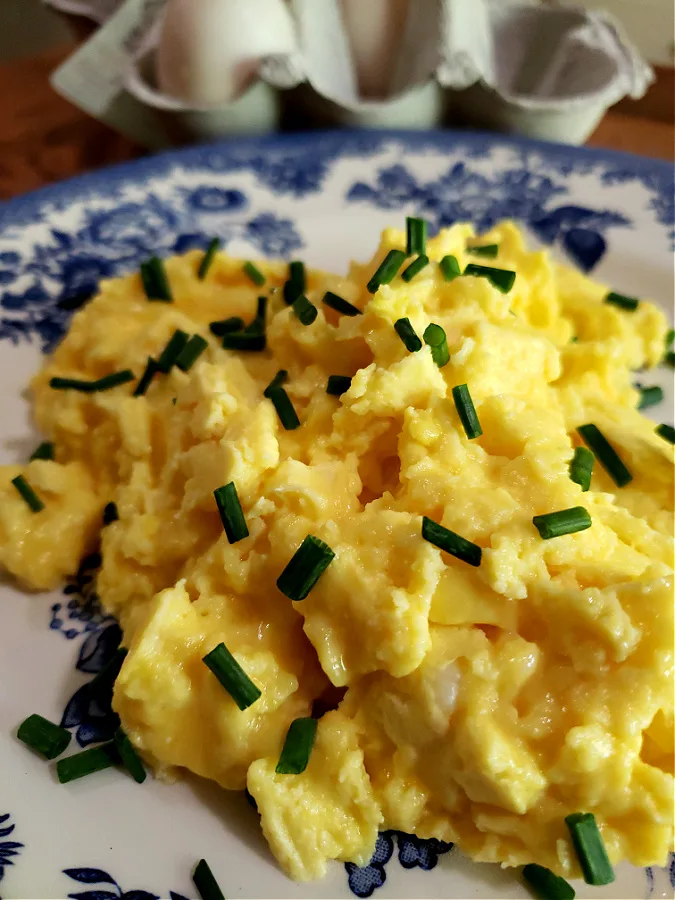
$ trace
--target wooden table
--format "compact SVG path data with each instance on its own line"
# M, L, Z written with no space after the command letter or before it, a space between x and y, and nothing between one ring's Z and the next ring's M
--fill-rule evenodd
M0 199L8 198L70 176L99 167L133 158L142 153L142 149L81 112L53 92L48 82L49 73L74 49L74 45L68 45L31 58L21 59L0 65L0 83L6 86L0 95ZM611 110L588 142L592 146L619 149L657 158L674 159L673 124Z

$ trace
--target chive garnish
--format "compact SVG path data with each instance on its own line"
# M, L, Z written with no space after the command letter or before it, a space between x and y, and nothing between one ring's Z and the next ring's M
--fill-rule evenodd
M424 515L422 525L422 537L433 545L455 557L477 568L481 563L482 553L481 547L475 544L437 523Z
M466 248L466 252L473 255L485 258L490 258L494 259L498 256L499 246L496 244L489 244L487 245L480 245Z
M635 387L640 391L640 395L637 407L640 410L645 409L658 404L663 400L663 391L660 386L655 385L644 387L640 384L636 384Z
M201 859L197 865L193 874L193 882L199 894L201 900L225 900L225 897L208 865L204 859Z
M277 586L284 595L293 601L298 602L304 600L335 557L333 550L326 543L311 535L307 535L277 580Z
M85 393L92 393L105 391L134 380L136 376L129 370L124 370L119 372L108 375L94 381L56 377L50 378L50 387L59 390L66 390L70 389Z
M36 513L44 509L45 505L25 479L23 475L13 478L11 482L32 511Z
M522 871L523 878L539 900L573 900L576 896L574 889L566 880L544 867L537 864L527 864Z
M542 539L548 540L557 537L582 531L591 527L591 516L585 508L579 506L546 514L534 516L532 520Z
M509 292L513 286L516 276L514 271L480 265L471 263L467 265L464 271L464 275L487 278L493 286L501 292L505 294Z
M405 259L406 255L403 251L396 249L392 249L387 254L382 262L371 278L367 285L368 292L374 294L378 290L381 285L388 284L393 280L399 270Z
M268 300L267 296L259 296L257 299L257 310L256 315L252 322L246 327L245 331L248 333L264 331L265 325L265 320Z
M300 261L293 261L289 263L289 269L288 278L283 287L283 294L285 302L291 306L299 296L305 292L306 286L306 276L304 264Z
M577 430L583 441L593 452L596 458L617 486L622 487L628 484L633 479L631 474L617 453L599 429L593 423L580 426Z
M266 337L264 333L249 333L245 331L226 333L223 337L222 346L226 349L248 351L263 351L266 347Z
M209 242L209 244L200 263L197 274L198 280L204 280L211 266L216 254L220 248L221 242L219 238L215 237Z
M266 280L265 277L259 269L251 262L247 260L242 267L243 271L254 285L258 287L264 285Z
M571 461L569 465L569 476L571 480L579 485L583 492L589 491L595 458L593 453L585 447L576 447Z
M434 323L428 325L423 334L425 343L430 347L433 360L439 368L444 367L449 361L449 353L445 331L442 327Z
M54 444L51 442L42 442L30 456L29 461L38 460L54 460Z
M453 280L461 274L461 270L458 261L454 255L446 255L440 261L439 266L445 280L449 282Z
M401 275L402 280L409 283L413 278L429 264L429 258L425 255L421 254L407 266Z
M604 302L614 305L628 311L634 311L638 308L639 301L637 298L626 296L613 291L611 291L604 297Z
M188 341L189 337L187 333L179 329L175 331L157 360L157 366L160 371L167 374L176 362L176 360Z
M113 740L104 744L58 760L56 767L59 782L63 784L111 767L120 762L119 754Z
M362 314L361 310L356 307L335 293L329 291L324 294L323 303L343 315L351 317Z
M218 488L213 492L222 523L229 543L233 544L248 536L249 532L238 496L234 482L230 482L224 486Z
M667 352L664 356L664 363L670 366L675 368L675 354L672 350Z
M302 324L307 326L313 323L318 314L317 308L313 305L303 293L292 304L293 311Z
M269 397L269 392L275 388L283 385L288 379L288 370L282 369L277 372L272 380L263 392L265 397Z
M408 350L412 352L416 352L420 350L422 346L422 342L417 335L408 318L402 318L397 320L394 326L397 333Z
M300 774L305 771L311 754L315 739L318 721L310 717L296 718L289 727L279 761L275 770L277 774Z
M352 378L350 376L336 375L330 375L327 382L326 393L335 396L339 396L348 391L351 385Z
M133 746L130 740L120 726L115 733L114 738L114 743L119 756L122 763L137 783L143 783L146 778L146 773L143 762Z
M32 714L22 722L18 729L17 734L18 739L50 761L63 753L70 743L71 735L69 731L51 722L38 714Z
M285 389L281 385L276 385L267 389L267 396L273 404L282 425L285 430L293 430L299 427L300 421L289 397Z
M665 346L666 350L670 349L675 341L675 329L671 329L666 333L665 342Z
M476 438L482 435L482 430L467 384L457 386L453 387L452 392L455 405L467 437L471 440Z
M566 817L565 821L570 832L572 843L576 852L586 883L597 886L608 884L614 881L615 875L611 864L607 855L603 840L593 813L575 813Z
M656 434L670 443L675 445L675 428L669 424L663 423L657 426L655 430Z
M133 396L140 396L145 395L155 375L160 372L160 370L156 360L149 356L146 367L133 393Z
M241 317L230 317L224 320L216 321L210 323L209 328L212 334L213 334L217 337L222 337L226 334L243 330L244 326L244 321Z
M114 522L119 520L119 515L117 507L114 502L109 502L105 507L103 511L103 522L105 526L112 524Z
M261 692L232 655L222 641L209 653L204 657L203 661L230 695L241 711L245 710L261 697Z
M201 354L205 351L208 346L208 342L200 335L194 334L185 345L176 359L175 365L184 372L188 372Z
M421 218L407 217L406 222L407 241L406 252L407 256L425 254L426 249L427 227L427 221Z
M140 265L140 273L143 286L147 299L151 301L155 301L172 302L173 298L163 262L159 257L153 257Z

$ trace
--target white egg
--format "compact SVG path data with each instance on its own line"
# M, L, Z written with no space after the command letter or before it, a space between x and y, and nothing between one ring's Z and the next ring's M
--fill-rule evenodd
M156 76L160 90L193 106L203 108L222 106L238 98L255 79L260 59L266 55L291 53L295 47L295 35L293 21L283 0L168 0L162 25L157 53Z

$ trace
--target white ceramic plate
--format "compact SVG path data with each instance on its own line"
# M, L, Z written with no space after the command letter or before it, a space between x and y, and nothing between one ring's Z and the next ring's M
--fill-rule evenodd
M93 291L100 278L136 269L147 255L180 252L220 234L231 253L246 255L297 256L321 267L343 270L351 257L366 259L375 248L380 229L414 212L438 226L469 219L481 230L508 216L525 223L534 242L545 243L623 293L648 296L672 308L673 169L669 164L627 156L467 133L407 134L340 134L290 136L229 143L171 153L80 178L10 202L0 209L1 461L25 460L37 443L23 391L40 358L63 334L70 316L56 304ZM15 726L34 710L71 728L81 746L109 737L113 721L99 690L88 686L114 650L118 629L89 596L85 571L62 591L48 596L27 596L6 585L0 597L0 889L6 898L72 898L99 900L195 897L190 874L199 857L208 858L228 898L486 898L528 897L514 872L470 863L448 845L387 832L381 835L372 864L364 869L334 864L324 882L296 885L281 874L260 833L257 815L243 797L194 778L172 786L149 780L141 787L113 769L61 787L52 770L14 738ZM578 885L578 897L617 898L672 897L675 865L667 869L641 870L620 866L617 882L603 889ZM667 403L650 411L657 421L672 421L672 371L661 369L647 378L669 390Z

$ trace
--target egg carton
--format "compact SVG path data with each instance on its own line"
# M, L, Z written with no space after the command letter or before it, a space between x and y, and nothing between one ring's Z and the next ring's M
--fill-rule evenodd
M611 15L564 4L539 4L525 0L348 0L124 0L46 0L63 12L89 16L102 26L51 76L54 89L88 112L151 148L242 133L266 133L283 125L350 126L424 129L442 124L468 124L575 144L585 141L609 107L624 96L641 97L654 76Z

